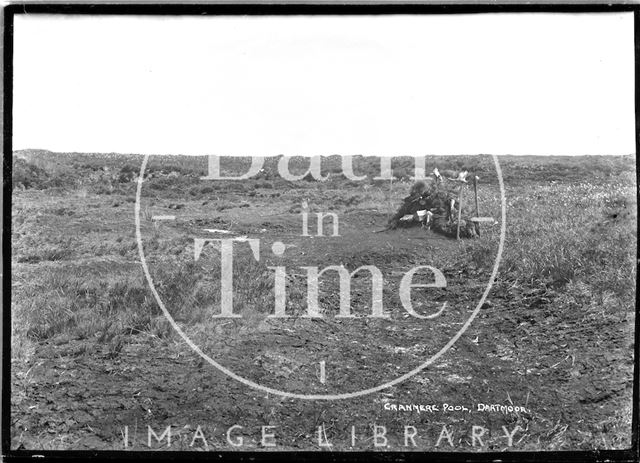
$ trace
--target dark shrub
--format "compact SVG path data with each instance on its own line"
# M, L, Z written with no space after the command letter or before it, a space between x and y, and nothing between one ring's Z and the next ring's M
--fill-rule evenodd
M13 156L12 183L12 188L14 189L21 186L25 188L33 188L40 189L45 188L49 180L48 174L42 169L34 165L29 163L23 159Z

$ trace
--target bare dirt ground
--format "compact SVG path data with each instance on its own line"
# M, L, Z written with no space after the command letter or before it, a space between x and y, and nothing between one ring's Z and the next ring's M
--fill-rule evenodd
M14 190L12 226L12 449L325 450L328 441L334 450L565 450L626 448L630 447L636 242L635 182L630 175L615 174L594 186L569 177L565 181L507 182L507 237L503 262L486 304L464 335L436 362L402 383L356 398L332 401L287 398L253 389L221 373L203 359L176 334L156 304L143 275L135 237L133 189L104 193L81 187ZM329 394L353 392L390 381L420 365L444 346L470 316L487 284L497 250L499 226L484 225L481 239L460 242L417 228L379 232L410 186L408 182L360 185L342 181L277 183L256 180L246 189L227 188L189 194L181 189L190 179L179 178L145 182L141 202L142 241L154 284L176 323L207 355L242 377L270 388L301 394ZM303 318L307 307L306 266L344 265L350 272L363 265L377 265L384 277L383 305L390 318L371 319L371 279L365 274L352 279L350 306L354 319L338 319L338 278L328 274L323 277L318 292L323 319ZM234 309L242 319L213 318L219 304L220 255L210 244L194 262L193 238L230 236L260 240L260 260L254 258L247 243L237 243L234 255ZM409 268L429 264L441 270L447 279L447 289L414 290L413 304L419 314L433 314L447 301L441 316L426 320L409 316L398 297L399 282ZM336 212L340 237L301 236L302 199L310 206L310 229L315 230L315 212ZM286 268L288 318L268 318L273 308L274 265ZM499 191L494 182L481 186L480 206L484 214L500 218ZM172 441L149 439L149 426L159 436L170 425ZM287 245L282 258L270 251L275 240ZM275 434L276 447L264 446L263 432ZM154 223L152 215L175 215L177 220ZM416 427L415 443L405 438L406 426ZM484 410L479 403L521 408ZM473 425L485 429L480 439L472 439ZM320 362L324 362L326 381L321 383ZM386 441L374 437L384 427ZM227 236L206 229L228 230ZM505 436L519 426L511 441ZM442 438L443 425L451 437Z

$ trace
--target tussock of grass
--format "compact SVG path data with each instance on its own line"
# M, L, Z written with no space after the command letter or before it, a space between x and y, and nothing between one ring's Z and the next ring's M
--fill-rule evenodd
M633 189L624 185L615 185L599 188L585 184L566 186L558 185L542 197L531 199L523 195L512 199L508 212L508 228L501 274L506 278L550 286L559 289L571 282L581 281L590 286L595 294L610 291L631 304L635 279L636 216ZM625 204L623 213L619 213L617 222L610 220L612 204Z
M26 286L20 296L14 299L14 327L17 331L16 335L23 334L35 341L42 341L63 334L80 339L89 338L100 333L135 333L149 330L152 319L160 314L157 307L150 297L147 285L141 278L117 277L102 279L87 279L80 273L50 271L41 277L37 284ZM106 339L104 334L100 339Z
M73 250L69 248L54 246L46 246L39 249L16 256L16 261L22 263L36 263L44 261L56 261L63 260L72 256L73 254Z

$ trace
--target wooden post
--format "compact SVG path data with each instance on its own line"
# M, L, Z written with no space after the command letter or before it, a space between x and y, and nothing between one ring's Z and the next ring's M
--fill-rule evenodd
M457 231L457 238L459 241L460 237L461 216L463 201L462 203L463 197L463 195L464 183L461 183L459 195L459 200L458 204L459 208L458 216Z
M393 177L393 173L390 179L389 193L388 200L388 208L391 214L392 213L393 213L394 208L393 203L394 205L393 198L392 189Z
M476 217L480 217L479 212L478 200L477 187L477 182L478 178L475 174L473 178L473 182L475 201L475 215ZM473 225L475 225L475 230L478 236L480 236L480 228L478 223L477 222Z

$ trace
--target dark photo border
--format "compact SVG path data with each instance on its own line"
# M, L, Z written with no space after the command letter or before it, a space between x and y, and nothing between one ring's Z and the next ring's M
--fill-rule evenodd
M3 100L3 203L2 252L3 256L2 301L2 403L1 427L2 455L10 461L46 459L109 460L150 460L231 461L241 462L256 461L282 461L299 462L320 460L340 462L377 461L458 461L479 462L554 461L575 462L640 461L638 442L639 386L638 351L640 322L637 303L638 286L636 284L636 303L632 432L632 447L626 450L529 452L522 451L473 453L469 452L257 452L232 452L126 451L64 451L10 450L11 402L11 270L12 155L13 29L15 16L24 14L129 15L327 15L452 14L517 13L599 13L634 12L636 155L640 149L640 4L474 4L406 4L390 3L368 4L121 4L8 4L3 9L3 57L4 61ZM640 173L636 164L636 182Z

